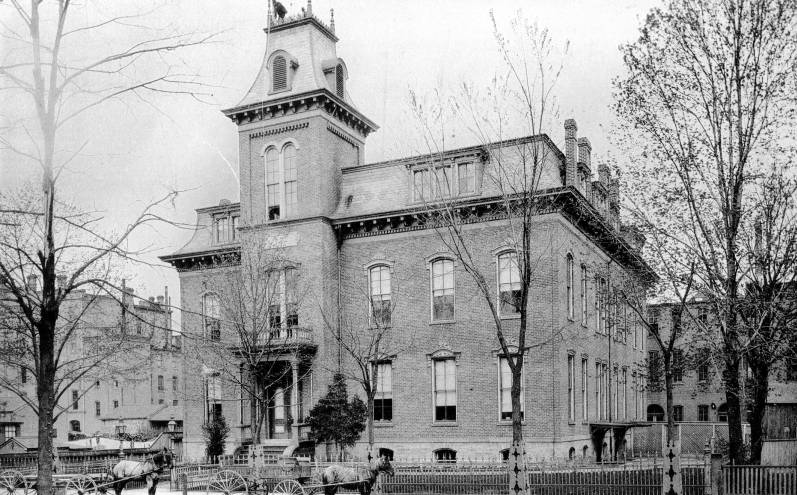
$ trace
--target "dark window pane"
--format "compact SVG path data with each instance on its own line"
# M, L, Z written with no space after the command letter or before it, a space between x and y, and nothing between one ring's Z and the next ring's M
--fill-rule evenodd
M454 316L454 296L451 295L434 296L434 320L453 320Z
M456 421L456 406L436 406L435 411L435 420L440 421Z

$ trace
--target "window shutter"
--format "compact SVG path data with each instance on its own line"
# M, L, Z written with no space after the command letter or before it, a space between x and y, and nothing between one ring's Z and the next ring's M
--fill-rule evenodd
M273 81L273 91L278 91L287 89L287 68L286 59L282 56L277 56L274 60L272 65Z

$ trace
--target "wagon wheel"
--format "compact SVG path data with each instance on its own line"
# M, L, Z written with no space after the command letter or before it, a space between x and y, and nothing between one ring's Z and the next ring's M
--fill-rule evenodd
M14 495L18 489L21 489L24 494L26 491L26 484L25 479L19 471L8 470L0 473L0 490L5 489L5 494L1 491L2 495Z
M230 470L223 470L213 475L207 487L207 494L219 492L225 495L240 493L248 495L249 492L248 485L240 473Z
M305 491L301 484L297 481L292 479L288 479L280 482L276 485L272 492L273 495L306 495Z
M91 477L84 474L73 476L68 480L66 486L66 494L82 495L97 493L97 486L95 480Z

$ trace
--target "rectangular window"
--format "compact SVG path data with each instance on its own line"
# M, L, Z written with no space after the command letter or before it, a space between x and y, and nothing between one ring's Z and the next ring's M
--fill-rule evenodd
M627 369L623 367L622 372L622 384L623 390L622 395L623 399L622 400L623 404L622 406L624 419L628 420L628 394L627 373Z
M119 407L119 402L118 400L114 400L113 403L113 408L116 409Z
M434 192L435 198L446 198L451 196L454 187L453 166L444 166L442 167L438 167L434 169L434 177L435 185Z
M566 294L567 314L569 319L574 319L574 261L572 255L568 254L566 264Z
M637 378L636 372L632 372L632 384L633 406L634 408L633 419L639 419L638 404Z
M518 265L517 254L513 252L502 254L498 256L499 303L499 311L502 316L517 315L520 311L521 307L521 288L520 273Z
M697 369L698 381L701 382L707 382L709 377L709 369L708 364L700 364Z
M458 165L458 179L459 193L460 195L465 194L474 193L476 189L475 186L475 163L462 163Z
M453 261L445 259L441 259L432 263L432 321L448 321L454 319L454 278Z
M588 421L589 417L588 390L588 358L582 358L581 363L581 387L582 409L582 421Z
M603 419L602 408L602 366L600 362L596 362L595 367L595 408L595 419Z
M707 405L698 405L698 421L705 422L709 421L709 406Z
M392 421L392 363L386 362L376 364L377 378L376 390L374 398L374 421Z
M284 188L285 186L285 210L284 215L288 217L295 214L298 202L298 181L296 161L296 149L293 145L289 144L283 148Z
M229 236L228 217L224 216L222 217L218 217L214 219L215 239L217 243L225 243L229 241Z
M20 379L22 384L28 383L27 382L27 367L26 369L23 365L20 370Z
M572 355L568 355L567 363L568 379L568 419L571 423L575 422L575 356L571 354Z
M215 294L206 294L203 298L203 307L205 331L205 337L211 340L216 341L220 340L220 324L221 310L218 296Z
M79 394L77 390L72 390L72 409L74 410L78 410L79 406Z
M588 297L587 292L588 290L587 269L585 265L581 265L581 278L580 282L581 286L580 298L581 306L581 321L582 325L587 326L588 310Z
M13 424L3 424L2 429L3 441L12 438L17 437L17 425Z
M271 148L266 153L266 185L267 207L268 220L278 220L280 217L280 184L279 161L279 153L275 148Z
M424 169L425 170L417 170L413 172L413 180L414 200L417 202L431 200L431 187L429 178L430 176L429 171Z
M674 405L673 408L673 421L678 422L683 422L683 406L679 405Z
M298 302L297 283L298 271L294 268L286 268L284 271L285 291L286 325L290 328L298 326L298 309L299 305Z
M158 391L164 391L164 378L162 375L158 375L157 379L157 383Z
M603 412L603 418L607 419L609 414L610 392L610 383L609 368L607 363L602 363L602 392L603 402L602 406Z
M672 376L673 382L678 383L683 382L683 351L680 349L674 349L673 352L671 366L672 370Z
M99 401L95 401L95 416L98 416L98 418L101 414L101 404Z
M238 236L237 231L239 224L239 216L232 216L231 219L231 240L236 241Z
M385 265L372 267L369 271L370 302L371 310L371 322L373 326L380 327L386 327L390 325L391 321L391 275L389 267Z
M456 421L456 368L454 359L434 360L434 375L433 379L434 389L434 407L435 405L434 417L435 421Z
M618 369L615 367L613 370L614 380L614 384L612 392L612 420L619 420L619 411L620 403L619 405L620 391L620 381Z
M178 391L178 378L177 376L173 376L172 379L172 389L174 392Z
M279 329L282 325L282 295L281 272L277 270L273 270L268 273L267 288L267 295L269 327L272 329ZM272 335L274 334L274 330L272 330Z
M512 379L512 375L508 360L504 357L499 357L499 372L500 404L500 420L511 420L512 414L511 391ZM521 412L521 419L524 419L525 401L523 384L521 379L521 390L520 394Z

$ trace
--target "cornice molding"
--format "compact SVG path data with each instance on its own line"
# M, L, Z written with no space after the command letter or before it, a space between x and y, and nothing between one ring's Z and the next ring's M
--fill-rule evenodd
M299 123L287 125L281 127L258 131L253 132L249 134L249 140L257 138L270 136L287 132L303 129L309 127L309 122L305 121Z

